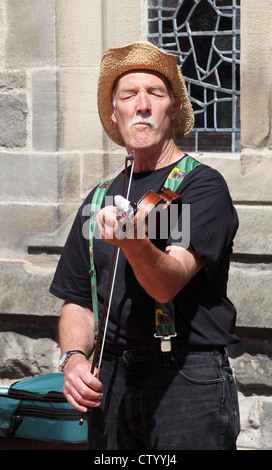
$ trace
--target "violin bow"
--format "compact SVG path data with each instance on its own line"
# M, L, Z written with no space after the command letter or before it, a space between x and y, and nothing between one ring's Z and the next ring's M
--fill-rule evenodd
M101 340L102 331L104 323L106 309L107 307L107 312L104 329L104 333L101 345L99 360L97 377L99 377L100 370L104 347L105 339L107 328L111 304L115 281L120 250L120 248L114 245L109 275L104 301L96 344L92 364L91 372L93 374L98 355L99 347ZM126 156L124 178L122 191L122 195L124 198L125 189L126 185L127 171L128 162L131 161L131 168L130 177L127 190L126 199L128 199L130 191L135 160L134 152L130 153L132 154Z
M99 357L98 370L96 377L99 378L99 376L101 365L104 347L111 305L117 269L120 250L121 249L114 244L113 251L110 269L105 295L99 326L98 332L96 340L95 345L91 367L91 373L93 374L98 357L100 344L101 343L100 353ZM127 192L126 199L128 199L130 191L135 160L134 150L132 153L126 156L125 162L124 181L123 180L122 196L124 197L125 190L126 186L127 170L129 160L131 163L131 169ZM83 424L84 414L80 417L80 424ZM104 332L102 342L101 341L103 327L104 325Z

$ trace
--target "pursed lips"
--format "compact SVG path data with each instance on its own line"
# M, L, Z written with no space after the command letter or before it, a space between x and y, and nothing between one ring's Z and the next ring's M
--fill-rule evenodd
M153 120L147 119L135 120L137 119L132 119L132 121L130 123L130 127L137 126L150 127L152 129L156 129L157 125L156 124Z
M133 125L135 126L146 126L151 127L151 124L147 122L138 122Z

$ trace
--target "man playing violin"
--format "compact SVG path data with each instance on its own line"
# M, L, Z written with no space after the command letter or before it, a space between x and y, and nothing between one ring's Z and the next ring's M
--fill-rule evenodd
M196 161L192 169L185 176L182 171L180 182L175 191L183 205L190 207L188 219L180 209L174 224L175 234L171 229L166 237L160 237L160 231L151 239L146 231L143 236L137 236L137 225L141 223L141 217L135 217L131 225L120 231L120 223L114 197L121 194L124 180L124 172L120 173L110 184L96 218L96 231L92 254L96 270L98 309L101 317L114 251L117 246L119 253L108 321L104 328L104 348L100 371L96 367L91 373L89 360L95 344L92 288L90 278L89 240L83 229L90 216L85 212L94 197L95 187L90 193L79 210L63 251L50 289L51 293L64 300L59 327L59 337L62 354L61 367L65 376L64 393L68 401L88 417L88 449L119 450L235 449L239 426L239 414L236 390L228 359L227 345L239 342L234 332L236 311L228 298L226 288L233 240L238 227L238 219L225 181L217 171ZM106 50L102 58L98 90L98 110L104 130L114 142L126 148L128 154L134 153L133 165L127 170L126 191L129 186L129 200L136 204L150 189L158 195L178 164L188 157L178 147L176 142L189 133L194 125L193 111L176 56L163 52L148 42L138 42L123 47ZM171 304L174 314L175 332L168 336L156 334L155 323L167 323L171 315L163 307ZM190 232L189 240L182 240L183 225L188 225ZM154 311L161 313L155 317Z

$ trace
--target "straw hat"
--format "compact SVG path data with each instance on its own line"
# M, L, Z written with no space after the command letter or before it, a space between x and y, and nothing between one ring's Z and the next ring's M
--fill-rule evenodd
M128 71L139 70L149 70L159 72L167 78L170 84L175 97L182 97L182 110L172 124L174 139L179 140L186 135L192 130L194 123L194 116L192 107L183 76L177 62L177 56L164 52L149 42L141 41L117 48L110 48L104 52L101 62L99 79L98 84L98 110L101 121L105 131L112 140L119 145L124 146L124 143L116 125L111 119L112 111L112 94L113 88L118 77L122 74Z

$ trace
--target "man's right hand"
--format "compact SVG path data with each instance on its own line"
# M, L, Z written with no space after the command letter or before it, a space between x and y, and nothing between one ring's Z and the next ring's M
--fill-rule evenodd
M76 354L69 358L69 360L63 369L64 377L64 383L63 392L68 402L75 408L83 413L87 412L89 407L99 407L103 396L102 390L103 386L102 384L96 376L97 372L95 368L93 375L90 371L90 363L82 355Z

